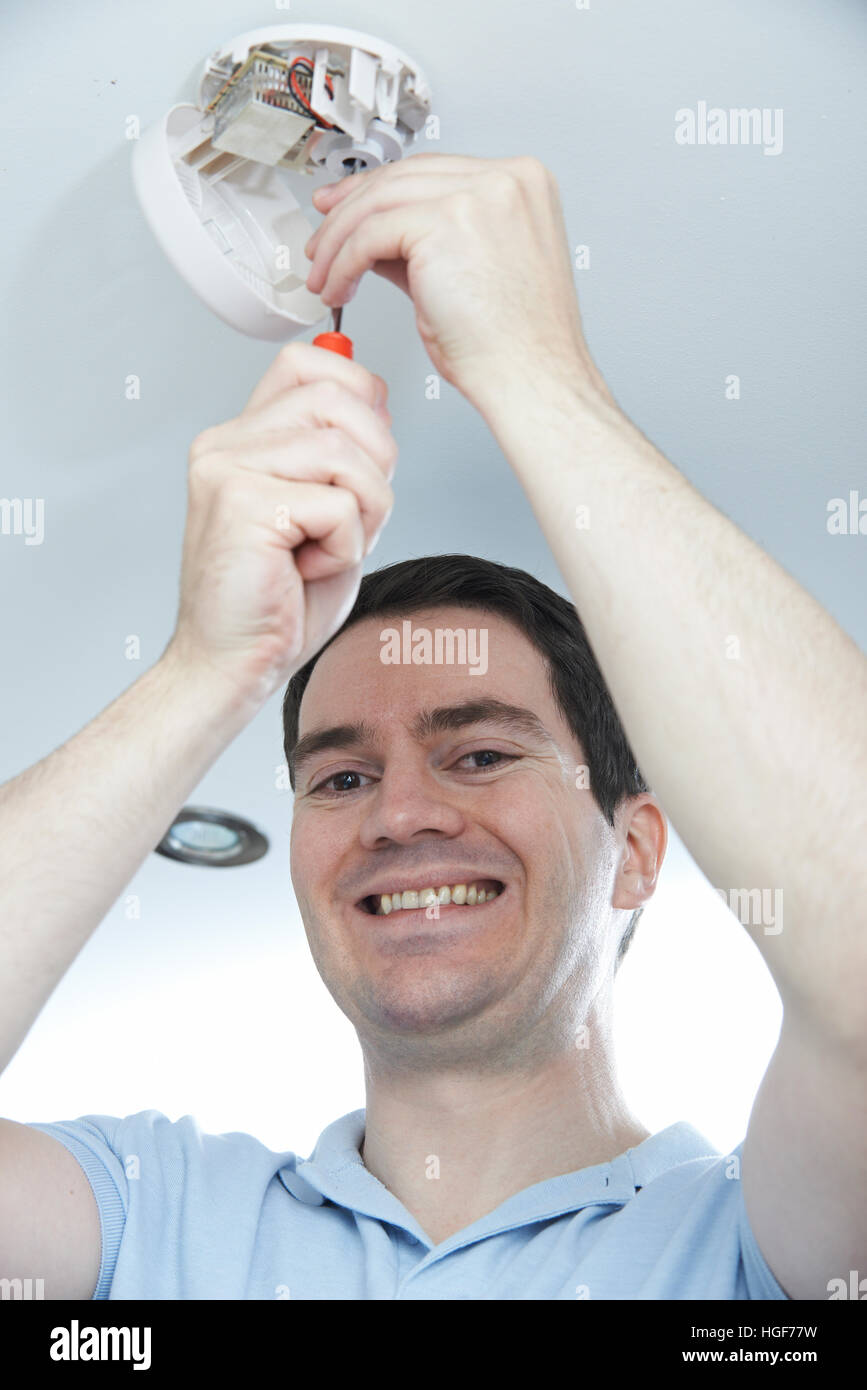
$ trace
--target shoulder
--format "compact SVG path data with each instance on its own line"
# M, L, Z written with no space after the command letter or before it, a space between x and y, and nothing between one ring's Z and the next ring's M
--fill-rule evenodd
M205 1131L193 1113L174 1119L153 1107L121 1117L90 1113L70 1120L33 1124L67 1146L92 1178L99 1166L113 1178L126 1208L133 1194L159 1189L168 1197L195 1182L211 1184L248 1184L267 1179L286 1164L294 1164L295 1156L291 1151L275 1152L254 1136L238 1131L216 1133Z
M746 1211L743 1194L743 1140L728 1153L720 1153L690 1125L679 1122L628 1153L635 1181L635 1195L620 1210L618 1223L628 1239L632 1233L654 1267L654 1275L686 1290L682 1293L671 1292L659 1296L780 1299L789 1297L775 1278L758 1247Z

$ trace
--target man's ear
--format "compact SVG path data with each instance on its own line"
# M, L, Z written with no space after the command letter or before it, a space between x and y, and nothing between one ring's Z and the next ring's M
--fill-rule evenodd
M667 820L653 793L642 793L627 800L616 815L615 826L624 842L611 905L618 909L634 910L641 907L653 895L668 843Z

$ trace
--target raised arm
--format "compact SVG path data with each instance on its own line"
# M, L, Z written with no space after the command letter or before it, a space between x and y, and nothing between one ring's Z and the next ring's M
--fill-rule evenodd
M755 1235L779 1281L795 1297L828 1297L828 1281L866 1265L867 1211L862 1190L867 1163L867 971L865 783L867 779L867 661L840 627L788 574L702 496L618 408L584 342L557 184L539 160L421 155L340 183L316 197L326 217L307 250L314 263L307 285L330 303L342 303L360 274L372 267L412 296L421 335L435 367L480 410L521 483L575 602L641 767L699 865L732 904L768 904L772 910L741 915L771 971L785 1004L781 1038L753 1111L744 1152L744 1194Z
M385 385L359 364L301 342L281 351L238 418L201 433L190 450L189 497L177 628L162 658L78 734L0 788L0 1072L7 1066L54 989L121 891L161 838L204 773L274 692L341 623L357 592L363 558L390 513L396 448L384 408L374 404ZM48 1299L90 1297L99 1267L99 1224L92 1192L73 1158L53 1137L6 1119L0 1122L0 1280L39 1271Z

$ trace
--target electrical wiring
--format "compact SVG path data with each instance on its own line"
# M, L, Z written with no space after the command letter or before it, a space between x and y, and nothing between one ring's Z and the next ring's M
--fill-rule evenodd
M248 57L226 80L205 108L208 112L214 110L230 90L235 87L253 70L264 68L282 69L286 72L287 90L272 86L261 92L260 97L271 105L280 106L310 116L319 128L330 130L338 128L317 114L310 105L309 95L314 69L313 61L305 55L300 55L290 61L280 56L257 48ZM333 99L334 91L331 75L326 73L325 84L329 97ZM299 66L304 76L295 71Z
M324 129L335 129L334 124L326 121L313 110L309 103L309 92L313 76L313 63L308 57L298 56L289 65L289 84L291 92L302 105L307 113ZM300 66L307 70L306 92L297 90L296 81L300 82L301 78L296 78L296 69ZM333 98L333 84L330 78L326 73L325 84L329 97Z

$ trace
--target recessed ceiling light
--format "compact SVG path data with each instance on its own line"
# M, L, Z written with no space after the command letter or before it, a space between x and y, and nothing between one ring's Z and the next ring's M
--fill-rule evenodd
M249 822L239 817L215 809L189 806L180 812L167 833L156 847L157 853L181 862L216 867L232 867L252 862L264 856L269 848L268 838Z

